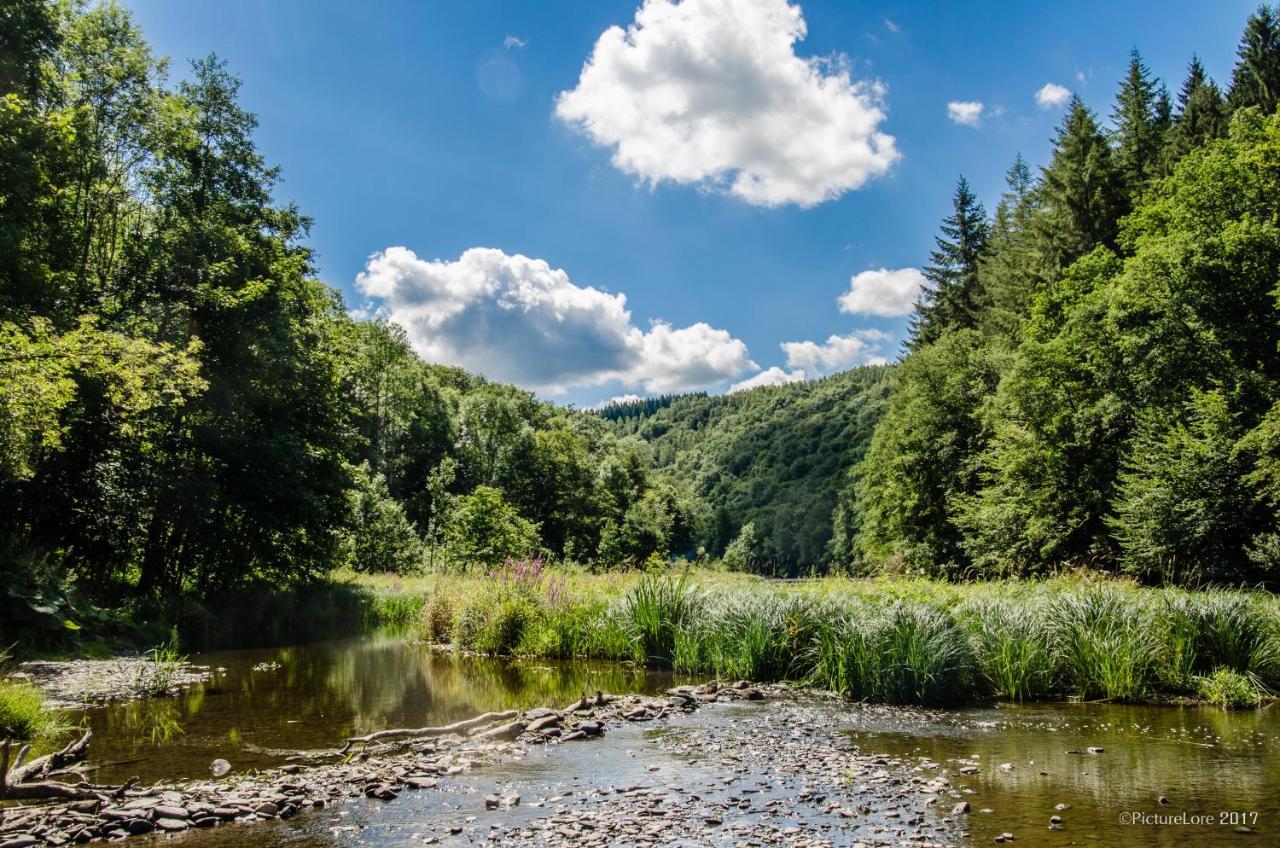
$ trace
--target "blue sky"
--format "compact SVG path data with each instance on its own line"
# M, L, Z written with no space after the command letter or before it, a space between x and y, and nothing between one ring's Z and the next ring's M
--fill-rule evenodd
M331 2L327 0L129 0L155 51L173 57L176 77L190 58L216 51L243 80L242 102L260 117L259 146L284 173L279 193L317 219L312 235L323 279L342 290L350 306L380 309L403 323L422 353L523 384L547 398L585 405L618 395L699 389L721 391L742 381L795 379L895 355L907 320L902 313L960 172L992 209L1016 152L1043 164L1063 106L1047 83L1078 92L1105 118L1132 46L1175 92L1193 52L1220 82L1228 80L1237 38L1254 2L896 3L807 2L789 8L782 0L651 0L639 25L636 2Z

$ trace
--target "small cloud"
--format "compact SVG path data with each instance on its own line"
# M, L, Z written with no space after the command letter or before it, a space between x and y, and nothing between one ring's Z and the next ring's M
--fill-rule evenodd
M899 24L888 18L884 18L884 22L885 28L892 33L898 33L902 30Z
M885 317L899 317L910 313L926 281L922 273L916 268L882 269L863 271L850 279L850 289L838 298L839 310L848 314L867 314Z
M801 382L807 379L806 373L802 370L795 370L788 372L776 365L745 380L735 383L729 388L728 393L732 394L765 386L775 386Z
M984 108L984 103L976 101L952 101L947 104L948 118L956 124L976 127L980 125Z
M850 368L859 365L881 362L880 345L891 338L887 333L874 329L861 329L843 336L831 335L825 342L820 344L813 341L785 342L781 346L786 355L788 367L802 370L807 374L821 374Z
M1035 92L1035 102L1042 108L1053 108L1065 104L1072 94L1068 88L1056 83L1049 82Z
M615 405L620 405L632 403L645 400L645 397L637 394L625 394L616 396L584 408L588 411L597 411Z
M516 36L508 34L503 41L503 47L508 50L522 48L526 47L528 42Z
M1080 68L1075 71L1075 78L1078 83L1082 85L1087 83L1092 78L1093 74L1092 69L1081 70Z

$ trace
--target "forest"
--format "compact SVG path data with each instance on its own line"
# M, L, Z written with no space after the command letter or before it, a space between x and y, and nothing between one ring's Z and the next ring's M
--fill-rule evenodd
M420 359L395 323L353 316L336 291L317 278L304 211L277 196L281 173L254 146L257 118L239 105L237 77L214 55L178 71L154 54L128 12L111 1L86 5L17 0L0 5L0 599L0 641L76 628L89 607L161 610L176 596L198 597L246 586L293 587L342 569L400 573L485 571L512 557L539 557L593 569L664 568L675 558L776 575L895 572L958 579L1098 569L1160 584L1273 584L1280 559L1280 115L1280 12L1263 5L1245 24L1232 77L1220 87L1193 56L1174 95L1135 52L1106 116L1072 99L1043 167L1017 159L992 215L961 177L939 232L902 360L813 381L731 394L656 398L592 411L556 406L518 388Z

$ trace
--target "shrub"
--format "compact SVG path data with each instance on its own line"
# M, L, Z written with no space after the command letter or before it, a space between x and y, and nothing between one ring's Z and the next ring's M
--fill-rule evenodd
M448 641L454 628L456 614L454 602L449 595L438 592L431 596L423 606L420 618L421 637L434 644L441 644Z
M1221 667L1206 676L1196 677L1196 690L1198 695L1205 700L1224 709L1232 709L1256 707L1260 702L1260 694L1252 679L1248 676L1232 669Z

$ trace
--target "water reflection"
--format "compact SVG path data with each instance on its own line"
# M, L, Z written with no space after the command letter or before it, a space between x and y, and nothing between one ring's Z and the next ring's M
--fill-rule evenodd
M1280 714L1275 709L1232 713L1202 707L1148 707L1107 704L1059 704L955 711L923 715L867 708L851 713L852 735L866 749L913 757L925 757L947 765L954 774L964 764L977 764L979 773L956 778L956 786L966 788L974 812L969 818L974 844L990 843L999 833L1014 832L1021 844L1178 845L1193 841L1202 846L1237 843L1242 837L1229 817L1217 824L1217 813L1241 809L1257 813L1256 831L1275 836L1280 826ZM1121 815L1135 812L1213 816L1214 823L1195 827L1166 824L1145 826L1126 823ZM1064 819L1063 831L1048 831L1049 818L1056 813ZM1102 748L1102 754L1088 754L1089 747Z
M216 669L213 679L174 698L125 703L83 711L83 719L95 732L90 765L98 768L96 778L106 783L137 776L144 780L203 776L213 758L227 758L237 770L275 765L296 750L331 747L348 736L394 726L420 726L454 721L483 711L568 702L594 690L656 692L673 685L672 675L610 664L525 662L459 657L407 642L391 633L378 636L296 647L205 654L192 659Z

